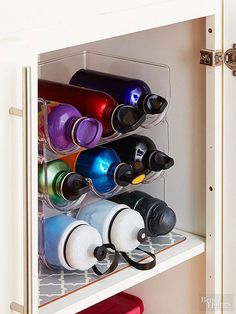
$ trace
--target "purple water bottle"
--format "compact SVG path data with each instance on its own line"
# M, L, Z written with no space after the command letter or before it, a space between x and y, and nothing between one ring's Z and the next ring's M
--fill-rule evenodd
M102 125L99 121L93 118L82 117L79 111L73 106L69 104L64 104L55 102L40 100L39 101L39 135L46 137L48 145L54 152L64 154L78 150L79 147L90 148L97 145L102 135L103 130Z

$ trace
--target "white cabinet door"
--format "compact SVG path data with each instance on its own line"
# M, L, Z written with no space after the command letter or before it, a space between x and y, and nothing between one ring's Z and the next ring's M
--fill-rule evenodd
M224 66L224 90L223 95L224 107L224 134L223 132L224 144L223 171L224 182L223 197L223 289L225 306L227 306L227 302L232 302L233 296L236 297L236 273L235 269L236 253L236 235L235 231L236 225L236 193L235 188L236 168L235 164L236 156L236 125L235 121L236 113L236 76L234 76L231 70ZM224 0L224 52L231 48L236 41L236 4L235 0ZM235 303L232 312L235 313L236 309Z
M0 313L4 313L8 314L13 313L10 308L10 304L14 302L21 305L26 304L24 290L24 286L28 282L29 274L26 270L26 266L24 256L24 249L25 249L23 237L27 222L25 214L25 202L23 200L26 174L23 163L23 150L24 145L22 110L25 97L25 92L24 88L26 83L23 73L24 66L31 66L35 84L34 82L31 91L35 98L37 83L37 75L35 71L37 68L37 56L30 53L28 48L23 41L17 40L1 40L0 45L0 100L1 104L0 109L0 125L1 159L0 166L1 178L0 183L2 216L0 228L0 248L2 255L0 259L1 279L3 283L0 290ZM37 290L37 237L33 236L31 247L34 247L34 258L29 257L33 276L31 291ZM33 207L32 216L34 220L32 227L34 234L37 234L37 198L34 197L35 201ZM31 146L35 148L32 160L32 164L37 170L37 136L31 136L34 142ZM37 195L37 179L34 175L35 182L29 188L31 195ZM37 134L36 123L31 129L33 134ZM37 106L33 107L34 117L37 117ZM37 311L37 302L34 310ZM31 118L27 121L31 122ZM20 305L18 308L22 309Z
M21 99L21 71L18 66L18 62L14 55L17 44L13 41L2 41L0 44L0 103L0 130L1 152L0 170L1 176L0 184L1 196L1 204L2 216L0 230L0 250L2 254L0 259L1 277L3 284L0 289L0 313L10 313L9 304L13 299L22 304L22 290L23 278L21 268L23 262L22 251L22 219L21 215L22 211L22 192L21 185L18 185L22 177L21 165L22 159L22 152L20 144L22 140L21 127L21 121L18 119L13 119L9 113L9 108L14 104L19 107L22 105L17 101ZM12 157L17 155L16 160Z

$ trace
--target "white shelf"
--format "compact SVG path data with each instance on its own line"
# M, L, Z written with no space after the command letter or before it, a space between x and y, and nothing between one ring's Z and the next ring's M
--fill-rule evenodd
M204 252L205 250L205 238L179 230L174 230L179 233L186 236L186 240L179 244L167 250L162 252L157 255L157 266L149 271L140 271L130 267L94 283L78 291L72 293L39 309L39 314L69 314L69 313L73 314L103 300L113 295L129 288L141 282L167 270Z

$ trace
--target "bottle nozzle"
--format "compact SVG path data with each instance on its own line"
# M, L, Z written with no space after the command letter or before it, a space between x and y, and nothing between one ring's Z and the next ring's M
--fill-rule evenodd
M131 184L135 185L140 183L144 180L145 176L146 175L142 174L137 175L134 171L131 165L125 164L120 164L117 168L115 174L115 179L116 183L120 186L128 186L126 185Z
M103 246L96 247L94 251L94 255L97 260L100 261L104 260L107 254L107 250L105 246L101 245Z
M168 103L166 99L158 95L154 94L147 94L144 99L140 99L139 104L138 104L146 114L158 114L162 113L165 109L167 107Z
M136 130L145 120L146 119L145 114L144 114L139 110L131 106L121 105L117 107L113 113L112 118L112 125L115 131L116 131L123 134Z
M174 159L170 157L161 151L155 150L150 153L148 157L148 168L153 171L159 171L168 169L174 165Z
M137 240L141 243L142 243L146 240L147 236L146 230L143 228L141 229L140 229L137 236Z
M74 201L76 200L84 194L88 192L90 189L89 182L84 178L80 175L76 173L70 172L72 173L68 173L64 178L62 182L61 189L62 194L64 198L70 201Z

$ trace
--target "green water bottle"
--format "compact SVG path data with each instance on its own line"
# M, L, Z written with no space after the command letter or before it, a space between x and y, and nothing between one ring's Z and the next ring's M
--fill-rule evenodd
M73 204L78 202L83 195L88 192L90 188L89 183L85 178L80 175L76 173L71 171L70 167L62 160L55 160L42 165L39 165L38 170L38 190L51 205L56 208L61 210L65 210L69 207L71 208Z

